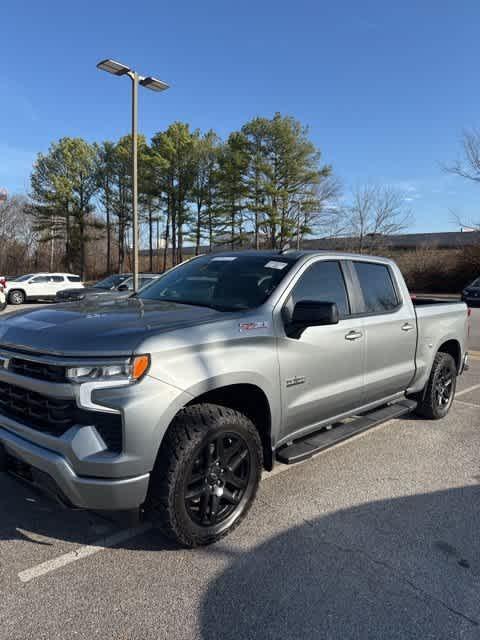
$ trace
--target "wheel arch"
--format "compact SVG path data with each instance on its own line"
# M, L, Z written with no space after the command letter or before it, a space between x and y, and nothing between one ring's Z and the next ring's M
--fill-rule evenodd
M446 353L452 356L456 364L457 372L459 371L461 364L461 346L457 339L450 339L443 342L438 348L437 353L439 352Z
M227 407L238 411L246 415L253 423L257 429L261 438L265 469L269 470L273 469L272 434L272 419L270 403L264 391L255 384L247 383L235 383L211 389L191 399L186 406L208 403Z

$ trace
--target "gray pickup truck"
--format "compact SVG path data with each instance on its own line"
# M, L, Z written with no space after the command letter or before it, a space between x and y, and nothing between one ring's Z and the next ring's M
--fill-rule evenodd
M412 301L398 267L388 259L327 252L251 252L202 255L169 271L135 296L119 301L84 301L17 313L0 321L0 467L42 488L69 506L98 510L140 510L154 519L166 534L186 547L211 543L233 529L246 514L255 496L263 469L271 470L275 462L293 464L375 425L413 410L430 420L445 417L453 401L457 377L466 366L467 307L461 302Z

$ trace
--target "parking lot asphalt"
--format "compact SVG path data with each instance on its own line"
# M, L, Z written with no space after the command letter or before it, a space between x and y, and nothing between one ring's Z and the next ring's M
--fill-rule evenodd
M345 638L480 638L480 359L473 358L470 370L460 379L454 407L446 419L432 423L410 416L379 426L298 466L278 466L263 479L257 500L245 522L231 536L209 548L184 551L167 542L155 529L141 528L126 516L66 511L6 474L0 474L0 638L5 640L79 638L151 639Z

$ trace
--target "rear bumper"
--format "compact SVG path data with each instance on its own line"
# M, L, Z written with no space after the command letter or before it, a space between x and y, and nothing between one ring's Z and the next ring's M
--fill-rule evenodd
M118 479L98 478L78 476L62 455L34 444L0 427L0 471L12 471L69 506L73 507L100 510L128 510L138 508L146 499L150 474Z

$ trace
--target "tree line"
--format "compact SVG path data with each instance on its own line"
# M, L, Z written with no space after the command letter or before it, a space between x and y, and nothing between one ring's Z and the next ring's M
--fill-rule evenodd
M301 248L304 238L311 236L350 235L356 238L354 249L362 251L365 238L398 232L409 223L402 194L386 186L364 185L356 189L348 204L343 197L341 186L330 165L323 162L321 152L308 137L308 129L295 119L277 113L272 118L256 117L223 140L213 131L192 130L187 123L175 122L149 139L141 135L138 141L139 203L143 270L162 270L183 260L187 245L189 252L212 251L219 247L234 249L243 247L279 249L286 245ZM32 169L30 197L11 199L10 207L22 211L24 234L31 234L27 240L15 239L18 245L0 259L0 270L15 270L8 265L1 265L24 247L24 257L35 267L41 264L50 270L62 268L89 277L131 269L131 138L126 136L119 140L90 143L81 138L62 138L52 144L46 153L39 153ZM0 236L2 210L0 205Z

